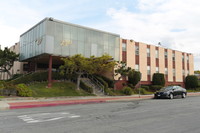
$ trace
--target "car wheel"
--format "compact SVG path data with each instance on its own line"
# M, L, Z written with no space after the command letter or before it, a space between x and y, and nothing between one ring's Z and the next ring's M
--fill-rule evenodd
M169 99L173 99L174 97L172 93L169 94Z
M186 96L186 94L184 92L182 95L182 98L185 98Z

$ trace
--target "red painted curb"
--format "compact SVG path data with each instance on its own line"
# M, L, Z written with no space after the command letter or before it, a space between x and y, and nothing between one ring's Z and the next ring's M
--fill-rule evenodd
M139 97L140 96L136 97L114 97L98 99L91 99L73 100L63 101L65 100L61 101L51 101L47 102L47 101L29 102L24 102L12 103L8 103L10 107L8 108L11 109L18 109L29 108L40 107L57 106L67 105L84 104L101 103L109 102L114 101L112 102L122 100L122 101L127 100L146 99L150 99L154 97L155 96L146 96L142 95ZM200 93L188 93L188 96L200 96Z
M56 106L69 105L82 104L86 104L99 103L103 103L107 101L104 100L94 100L90 101L83 101L71 102L57 103L49 103L39 104L35 103L34 105L34 103L27 105L21 105L23 104L19 105L15 105L9 104L10 105L10 109L19 109L28 108L41 107Z

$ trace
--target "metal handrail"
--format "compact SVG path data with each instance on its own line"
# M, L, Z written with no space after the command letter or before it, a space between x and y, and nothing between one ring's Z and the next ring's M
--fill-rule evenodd
M99 79L97 79L93 76L89 74L86 74L86 77L84 74L83 77L88 78L96 85L100 88L100 91L104 94L105 94L104 91L105 93L104 89L104 85L97 80Z

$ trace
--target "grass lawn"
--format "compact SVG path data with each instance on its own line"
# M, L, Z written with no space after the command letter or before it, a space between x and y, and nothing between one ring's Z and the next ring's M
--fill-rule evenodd
M82 90L75 90L76 86L74 83L70 82L66 82L68 81L64 82L56 82L52 84L52 88L47 88L47 84L49 83L45 82L40 82L34 83L28 86L32 91L33 89L33 97L51 97L68 96L93 96L93 94L90 94L81 89Z

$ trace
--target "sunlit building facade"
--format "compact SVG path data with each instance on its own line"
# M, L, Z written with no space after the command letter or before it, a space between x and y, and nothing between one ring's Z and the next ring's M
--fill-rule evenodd
M193 75L194 73L194 65L193 54L170 49L160 46L151 45L139 42L135 42L134 40L122 39L120 41L120 60L127 63L127 67L128 66L136 70L136 71L140 71L142 75L140 84L145 85L150 85L152 80L153 74L156 73L161 73L165 74L166 84L167 85L179 85L184 87L184 80L187 75Z

